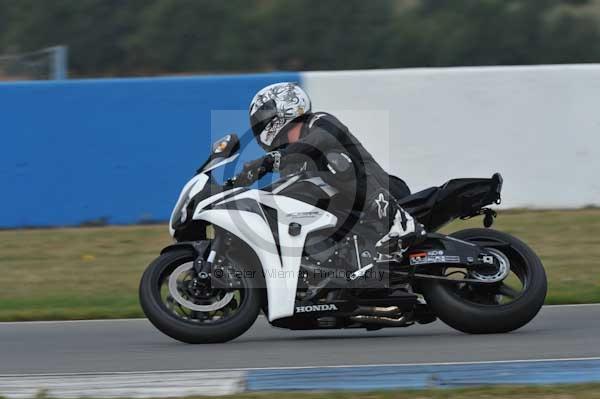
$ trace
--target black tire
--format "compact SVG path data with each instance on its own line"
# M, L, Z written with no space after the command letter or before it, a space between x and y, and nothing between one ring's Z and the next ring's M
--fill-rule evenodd
M525 267L528 274L528 283L518 297L511 303L494 305L486 304L480 304L465 300L456 293L456 285L433 280L422 281L423 294L433 312L445 323L457 330L467 333L475 334L506 333L517 329L525 325L537 315L545 300L547 289L547 280L543 266L538 256L524 243L516 238L504 233L489 229L466 229L450 235L465 241L502 241L510 244L510 248L503 251L512 253L512 257L521 258L520 267Z
M139 289L139 297L141 306L146 316L155 327L165 334L179 341L191 344L222 343L234 339L242 334L250 328L257 318L261 307L261 297L255 284L255 279L243 277L244 293L244 299L237 312L230 317L220 321L208 324L201 324L186 320L177 316L168 310L161 300L160 287L160 279L168 269L173 269L178 266L194 259L194 254L192 250L181 249L162 254L149 265L142 277Z

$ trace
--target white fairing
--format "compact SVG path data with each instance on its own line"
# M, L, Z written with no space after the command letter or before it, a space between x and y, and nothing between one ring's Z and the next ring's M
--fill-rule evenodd
M250 199L261 203L277 211L279 245L280 255L270 227L262 211L256 212L234 209L203 209L207 204L199 204L192 217L196 220L205 220L227 230L247 243L256 253L262 265L267 291L269 315L269 321L293 315L297 284L302 253L307 235L314 231L336 226L337 218L331 213L294 199L258 190L248 190L219 202L215 195L206 200L217 205L244 199ZM294 222L302 226L299 234L295 236L289 235L289 225Z
M222 166L226 164L230 163L236 159L239 155L239 153L237 153L233 155L220 161L213 164L213 165L206 167L208 168L203 169L203 173L205 173Z
M174 218L179 217L181 209L185 207L191 198L196 194L202 190L209 179L208 175L202 173L195 176L186 183L182 190L175 206L171 214L169 225L169 232L172 238L175 232L172 226L173 226Z
M188 181L181 191L180 195L174 208L171 214L169 225L169 232L172 238L175 232L172 226L173 226L174 218L179 217L182 209L186 207L190 200L203 189L210 178L208 174L211 170L232 162L240 155L237 153L229 157L215 162L214 162L203 169L201 173L198 174ZM205 200L198 205L206 206Z

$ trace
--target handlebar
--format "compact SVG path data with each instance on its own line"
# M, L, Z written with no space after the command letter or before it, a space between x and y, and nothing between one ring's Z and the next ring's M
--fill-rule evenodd
M243 170L237 175L233 177L226 180L224 184L225 187L230 189L232 188L249 186L258 180L259 180L266 170L264 167L259 167L261 168L255 169Z
M224 183L224 185L223 185L225 189L231 189L236 187L237 185L237 176L235 176L235 177L227 179Z

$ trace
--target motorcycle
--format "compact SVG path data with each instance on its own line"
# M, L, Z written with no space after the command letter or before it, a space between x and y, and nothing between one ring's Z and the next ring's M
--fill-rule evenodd
M382 255L376 252L373 244L382 234L375 225L359 218L349 231L340 231L340 216L326 205L338 192L317 174L305 171L282 177L270 185L259 189L246 188L240 177L229 179L222 185L218 185L211 172L235 161L239 155L239 138L231 133L214 143L209 157L182 190L171 216L168 229L175 242L165 248L144 272L139 289L139 299L144 313L155 327L176 340L192 344L226 342L239 336L249 329L262 311L271 325L292 330L358 328L370 330L430 323L438 318L455 329L472 334L508 332L520 328L533 319L543 305L547 289L546 275L540 259L525 243L510 235L490 228L497 214L488 205L499 204L503 180L499 173L484 179L458 179L400 198L400 205L424 225L428 233L424 241L402 254ZM435 231L456 218L466 219L483 215L485 228L472 228L445 235Z

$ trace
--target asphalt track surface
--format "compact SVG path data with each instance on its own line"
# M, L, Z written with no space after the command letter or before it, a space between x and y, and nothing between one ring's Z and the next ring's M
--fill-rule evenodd
M0 374L93 373L104 372L175 370L201 370L322 366L401 364L583 358L600 357L600 305L546 306L528 326L509 334L487 335L468 335L455 331L438 321L432 324L407 328L392 328L371 332L363 330L291 331L270 327L264 318L260 317L250 331L234 341L225 344L209 345L188 345L177 342L161 334L145 320L131 320L60 322L0 323Z

